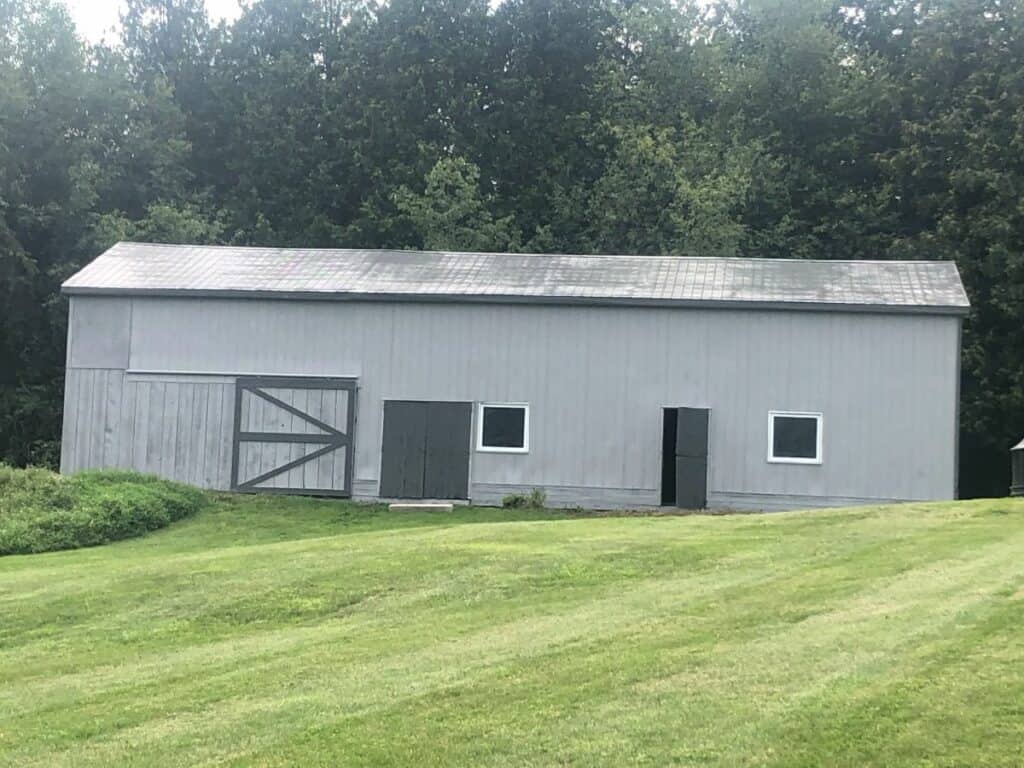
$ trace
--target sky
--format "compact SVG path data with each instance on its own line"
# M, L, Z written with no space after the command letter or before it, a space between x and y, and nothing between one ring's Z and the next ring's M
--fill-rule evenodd
M119 25L119 15L122 9L121 0L64 0L70 11L80 35L89 42L96 43L105 38L111 42L117 38L116 29ZM205 0L208 14L214 23L222 19L232 20L240 14L239 0Z

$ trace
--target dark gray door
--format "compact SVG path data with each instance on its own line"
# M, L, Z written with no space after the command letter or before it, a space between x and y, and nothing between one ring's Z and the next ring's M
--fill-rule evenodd
M380 496L387 498L415 498L468 499L469 460L471 431L472 404L467 402L411 401L385 401L383 434Z
M380 495L387 498L424 498L424 484L427 412L425 403L404 401L385 401L382 446L382 467Z
M468 480L470 455L472 404L467 402L434 402L428 404L423 498L450 499L468 499Z
M676 488L676 506L688 509L704 509L707 501L707 466L709 409L678 408L675 456Z

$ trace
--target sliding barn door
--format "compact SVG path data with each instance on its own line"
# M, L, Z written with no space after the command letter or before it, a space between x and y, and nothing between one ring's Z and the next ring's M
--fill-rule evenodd
M238 378L236 385L235 420L232 466L232 488L239 491L341 496L351 496L354 449L356 381L349 379L260 377Z

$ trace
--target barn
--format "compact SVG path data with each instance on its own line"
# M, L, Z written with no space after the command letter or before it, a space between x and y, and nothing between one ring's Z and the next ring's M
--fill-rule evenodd
M956 495L960 334L969 303L953 262L837 261L254 248L118 243L63 283L69 309L62 472L101 467L131 468L209 488L377 499L462 499L496 505L508 494L544 489L549 504L592 508L699 507L767 510L905 500L949 499Z

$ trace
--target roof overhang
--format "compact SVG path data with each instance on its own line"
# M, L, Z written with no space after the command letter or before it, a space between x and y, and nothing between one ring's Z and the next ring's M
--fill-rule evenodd
M837 312L842 313L934 315L965 317L969 314L969 306L938 306L799 301L702 300L658 299L647 298L554 296L393 293L379 293L205 289L131 289L78 286L62 286L61 293L70 296L111 296L150 298L209 298L247 300L288 300L354 302L398 302L407 303L599 306L650 308L797 311Z

